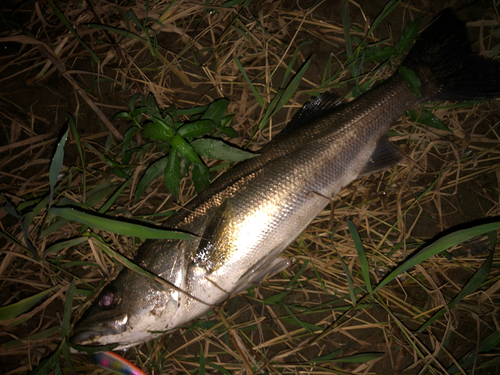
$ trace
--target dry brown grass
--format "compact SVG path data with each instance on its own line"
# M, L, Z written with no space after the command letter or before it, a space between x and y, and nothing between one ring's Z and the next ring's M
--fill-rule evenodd
M437 311L451 301L488 256L488 244L479 238L450 250L452 260L437 255L418 265L379 292L375 299L363 298L365 285L353 240L345 220L350 219L357 227L368 255L373 286L391 269L431 237L458 224L499 216L500 172L498 122L499 100L465 106L441 105L434 112L453 133L418 126L404 117L393 126L391 139L408 158L395 169L361 179L338 195L284 254L295 259L292 267L224 303L210 315L158 340L131 349L126 356L147 372L168 374L228 371L233 374L271 373L296 374L446 373L446 369L500 328L497 321L500 281L498 248L488 280L418 336L415 331ZM75 117L85 160L78 155L74 138L68 141L63 172L67 177L60 183L57 198L73 202L88 202L93 188L121 183L101 155L113 156L127 126L111 119L114 113L128 108L128 100L133 93L153 94L160 109L173 105L184 108L207 104L220 97L230 98L229 111L235 113L233 125L240 135L233 143L256 149L272 138L319 85L329 57L328 75L333 75L345 62L345 43L339 4L300 9L293 1L255 2L247 8L208 7L198 0L150 3L148 17L161 22L148 22L150 36L157 35L156 58L147 45L136 39L88 26L95 23L130 31L144 38L145 34L131 21L127 24L123 16L131 9L142 22L146 14L145 3L118 6L97 0L83 3L60 3L58 7L99 60L93 63L89 52L57 17L48 2L35 2L35 11L21 11L24 26L35 38L12 31L1 34L7 49L0 59L1 100L0 115L4 135L0 147L0 200L3 206L10 202L25 213L34 207L33 200L45 196L49 189L48 169L65 111ZM3 307L56 286L34 309L1 322L0 368L7 374L30 372L61 343L60 330L66 292L72 279L76 277L75 311L86 297L81 293L116 272L116 265L92 240L47 253L51 245L77 236L82 225L70 222L44 236L53 219L44 208L38 212L29 226L29 238L39 258L34 259L23 236L22 221L0 209L0 286ZM190 181L183 180L179 202L174 202L158 179L135 205L133 195L142 171L158 156L153 151L134 161L134 179L111 210L125 216L163 212L187 201L195 193ZM303 63L311 51L315 53L311 66L292 101L259 132L255 127L264 114L233 58L239 58L247 74L268 104L274 97L292 56L303 41L314 41L300 50L298 61ZM362 39L382 5L350 2L351 36ZM387 20L396 41L409 20L430 11L419 4L401 5ZM487 51L495 47L493 32L498 29L498 17L489 9L485 16L489 23L474 23L472 31L481 30L480 50ZM137 246L131 238L102 232L98 234L115 250L131 258ZM371 72L375 65L365 64L359 84L387 77L394 69L388 66ZM467 368L483 374L496 368L477 369L498 354L500 347L496 344ZM77 373L98 373L85 356L72 356ZM347 68L330 85L342 90L353 83ZM388 28L382 26L367 40L370 44L387 36ZM352 356L352 363L320 358L337 350L339 358ZM376 359L357 357L365 353L383 353ZM106 200L104 195L92 205L97 208ZM44 338L33 340L31 336L46 332ZM350 271L347 276L339 257ZM434 182L432 190L420 196ZM69 369L62 358L63 370Z

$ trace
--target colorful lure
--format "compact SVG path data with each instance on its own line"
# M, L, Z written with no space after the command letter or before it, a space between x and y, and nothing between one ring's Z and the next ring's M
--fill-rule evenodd
M113 352L110 351L106 352L98 352L91 355L92 361L97 365L105 369L118 374L125 375L146 375L143 371L134 365L129 361L123 357Z

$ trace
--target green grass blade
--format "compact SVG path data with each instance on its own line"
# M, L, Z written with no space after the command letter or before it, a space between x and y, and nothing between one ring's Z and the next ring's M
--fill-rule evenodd
M66 295L62 325L61 334L63 341L61 345L62 352L64 357L71 372L72 373L76 373L74 369L71 361L71 357L69 347L66 343L66 337L70 331L70 327L72 312L73 301L73 297L75 289L75 279L73 279L67 291Z
M366 362L377 359L382 357L386 354L385 353L374 352L370 353L362 353L356 354L349 356L344 357L335 359L336 362L351 363L359 363Z
M68 248L75 246L87 241L88 239L85 237L80 237L60 242L57 243L47 248L44 252L44 257L49 254L57 252L62 250Z
M353 284L351 275L348 267L338 252L337 253L337 258L338 258L340 262L347 279L348 286L350 298L353 305L356 305L356 296L355 289ZM331 242L334 248L335 248L334 237L337 230L340 224L337 224L337 225L332 232L331 238Z
M235 57L234 60L238 68L239 69L250 88L255 98L261 107L264 107L265 103L264 99L262 98L255 87L252 83L245 71L241 63L237 57Z
M371 26L366 36L370 36L374 31L379 24L397 7L401 1L402 0L391 0L391 1L387 3L381 13L376 17Z
M36 249L29 238L29 227L36 216L48 203L48 195L38 202L38 203L29 213L25 215L22 223L22 227L25 241L28 248L35 258L38 257Z
M459 293L448 305L448 309L451 309L459 303L462 299L475 292L486 280L489 275L493 261L493 258L495 253L494 246L485 262L483 264L465 285ZM424 324L417 330L418 334L422 332L429 326L447 312L447 309L443 307L443 308L439 310Z
M353 61L353 54L352 41L350 33L350 21L348 4L348 0L342 0L342 18L345 44L347 57L347 61L348 63ZM357 77L358 73L355 62L350 65L350 69L352 77Z
M57 17L73 35L83 47L87 50L94 61L98 64L99 60L96 54L90 48L80 37L71 24L60 10L53 0L49 0L49 4L51 7L54 13Z
M461 358L458 362L461 367L466 367L474 363L477 359L476 354L487 353L493 350L496 346L500 344L500 331L496 331L491 334L479 344L477 348L474 348ZM447 369L448 374L452 374L459 371L458 367L455 365L453 365Z
M62 324L62 328L61 335L63 338L69 333L72 311L73 301L73 297L75 289L75 279L73 279L66 293L66 297L65 302L63 319Z
M14 340L3 343L0 347L4 349L14 348L17 347L21 346L25 344L24 342L29 340L30 341L43 340L48 338L52 336L60 330L60 327L56 326L51 328L50 328L32 335L26 336L19 340Z
M299 70L294 77L286 87L285 89L279 89L277 93L269 105L264 116L260 122L258 126L259 130L262 130L272 116L282 108L291 98L296 92L300 83L312 60L309 58L303 65Z
M347 224L355 245L358 255L363 276L367 290L370 295L372 294L372 288L370 278L370 272L368 260L360 237L356 227L350 220L346 220Z
M41 300L50 293L60 288L60 286L56 286L26 298L22 300L0 308L0 320L6 320L14 318L28 311L34 306Z
M116 218L101 216L95 214L82 211L69 207L59 208L61 207L53 207L48 211L51 213L65 218L74 221L82 223L96 229L135 237L153 239L179 239L188 240L196 238L189 234L180 232L167 230L160 227L156 228L146 226L118 220Z
M406 271L412 267L433 256L454 246L477 236L496 230L500 229L500 221L497 221L487 224L478 225L471 228L456 231L445 236L439 239L433 243L425 247L420 250L397 267L384 278L373 290L375 292L379 290L388 283L395 279L400 274Z
M298 46L293 55L292 58L288 64L287 68L284 75L281 86L279 87L285 87L285 85L291 72L294 65L299 55L300 51L301 48L305 45L309 45L313 43L312 41L306 41L298 45Z
M306 362L310 363L330 363L336 360L336 357L344 350L348 348L346 347L337 350L328 354L314 358L311 359Z
M49 206L52 205L53 193L58 180L59 175L63 164L64 156L64 147L67 140L68 135L69 131L69 126L68 128L59 141L52 159L49 171L50 192L49 195Z
M97 24L88 24L86 25L88 28L102 30L114 33L122 36L122 37L135 39L140 41L146 45L147 45L147 40L143 38L136 34L129 31L113 27L105 25Z
M220 373L227 375L231 375L233 374L221 366L220 365L216 365L212 363L208 363L208 365L216 370Z
M205 359L204 355L203 346L200 345L200 350L199 367L199 375L205 375Z

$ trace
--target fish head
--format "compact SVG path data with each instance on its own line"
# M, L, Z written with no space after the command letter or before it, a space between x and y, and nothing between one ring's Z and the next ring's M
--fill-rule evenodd
M127 348L157 337L174 328L178 317L184 295L179 289L168 286L174 284L180 288L184 287L185 273L184 263L179 261L179 257L172 256L172 261L161 262L156 261L157 265L161 264L162 271L158 272L154 263L149 262L149 270L168 282L164 283L158 282L152 277L126 268L120 272L117 278L104 287L99 295L75 326L73 335L69 340L75 344L85 346L102 346L114 344L119 344L114 350Z

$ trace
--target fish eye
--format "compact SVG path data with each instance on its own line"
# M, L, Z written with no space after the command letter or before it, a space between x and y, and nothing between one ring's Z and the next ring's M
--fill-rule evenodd
M115 287L111 286L107 286L102 292L99 298L99 305L104 308L107 309L115 307L120 301L120 299L118 291Z

